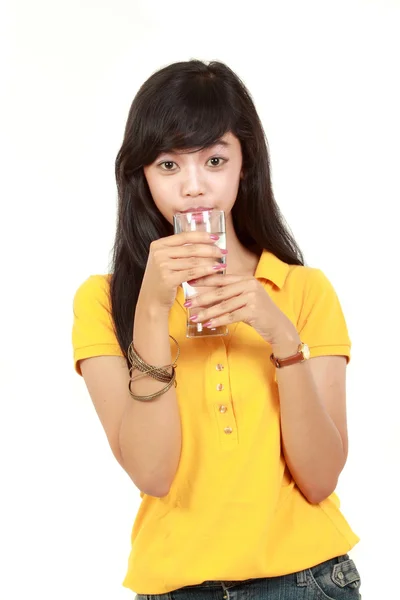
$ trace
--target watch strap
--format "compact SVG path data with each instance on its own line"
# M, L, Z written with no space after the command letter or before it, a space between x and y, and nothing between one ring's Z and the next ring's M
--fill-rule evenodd
M297 351L295 354L285 358L278 358L271 354L270 358L276 368L280 368L303 362L309 358L309 350L305 343L300 343Z

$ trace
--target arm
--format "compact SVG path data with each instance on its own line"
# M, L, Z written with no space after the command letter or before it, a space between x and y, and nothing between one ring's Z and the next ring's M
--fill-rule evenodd
M346 358L342 356L322 356L277 370L277 379L279 390L283 452L289 469L296 483L302 492L311 503L319 503L333 492L337 484L338 478L346 462L348 445L347 436L345 383L346 365ZM299 339L274 346L273 351L276 356L289 356L295 353Z
M97 414L106 434L111 449L116 459L129 476L138 489L151 496L162 497L167 494L179 460L180 440L180 423L174 386L164 394L149 402L135 401L128 392L129 373L125 357L102 355L80 360L80 368ZM134 341L138 351L144 359L155 364L164 365L171 363L171 357L168 333L167 317L155 317L151 310L141 310L138 305ZM132 385L132 390L139 395L146 395L161 389L165 384L146 377Z
M119 444L123 463L128 473L135 474L134 482L141 490L150 495L161 497L167 495L178 466L181 448L181 424L175 388L174 386L164 394L149 402L136 401L129 397L119 431ZM168 330L168 316L138 304L135 316L133 343L138 353L148 364L161 366L172 363ZM132 392L138 395L149 395L161 389L166 385L146 376L132 384Z

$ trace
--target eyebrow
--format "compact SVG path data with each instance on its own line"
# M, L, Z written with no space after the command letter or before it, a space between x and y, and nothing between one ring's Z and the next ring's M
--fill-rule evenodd
M222 139L220 139L211 145L201 149L200 152L204 152L208 151L212 148L218 146L222 146L227 148L232 146L231 145L230 143ZM173 150L167 150L161 153L163 154L167 154L178 155L187 153L185 150L177 152ZM193 150L192 153L198 152L198 150Z

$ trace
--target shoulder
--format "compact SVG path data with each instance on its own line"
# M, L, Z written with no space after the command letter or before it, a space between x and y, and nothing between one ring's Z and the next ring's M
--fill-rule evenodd
M290 265L287 277L285 283L285 289L288 295L292 300L297 313L306 310L311 310L315 305L324 306L333 305L338 303L338 298L334 286L324 271L320 268L300 265Z
M315 328L322 331L328 327L334 328L344 333L342 337L347 339L347 332L346 324L340 300L332 283L323 270L314 267L302 266L292 266L287 278L288 293L291 297L297 319L297 323L301 329L304 325L313 323Z
M123 356L123 354L117 340L111 309L110 297L109 293L110 289L111 275L91 275L80 284L74 295L73 308L72 345L73 345L75 369L80 376L79 360L86 358L105 355Z
M93 307L98 304L108 308L110 307L110 290L111 274L98 274L94 275L91 275L81 283L79 285L75 292L73 301L74 309L79 309Z
M320 268L303 265L288 265L288 272L285 285L292 289L292 291L308 291L312 289L317 289L321 290L331 288L332 284L324 272Z
M339 301L335 289L327 275L322 269L306 265L293 265L282 261L273 255L269 255L269 278L275 285L273 295L278 304L290 311L298 318L303 314L314 311L317 306L321 309L321 318L323 315L323 309L339 309Z

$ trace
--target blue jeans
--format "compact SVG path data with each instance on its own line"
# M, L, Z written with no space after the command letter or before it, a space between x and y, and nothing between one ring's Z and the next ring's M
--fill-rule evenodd
M157 595L136 595L136 600L361 600L360 587L361 581L360 576L353 560L347 554L324 562L311 568L295 573L276 577L253 579L242 581L206 581L197 585L183 587L168 593Z

